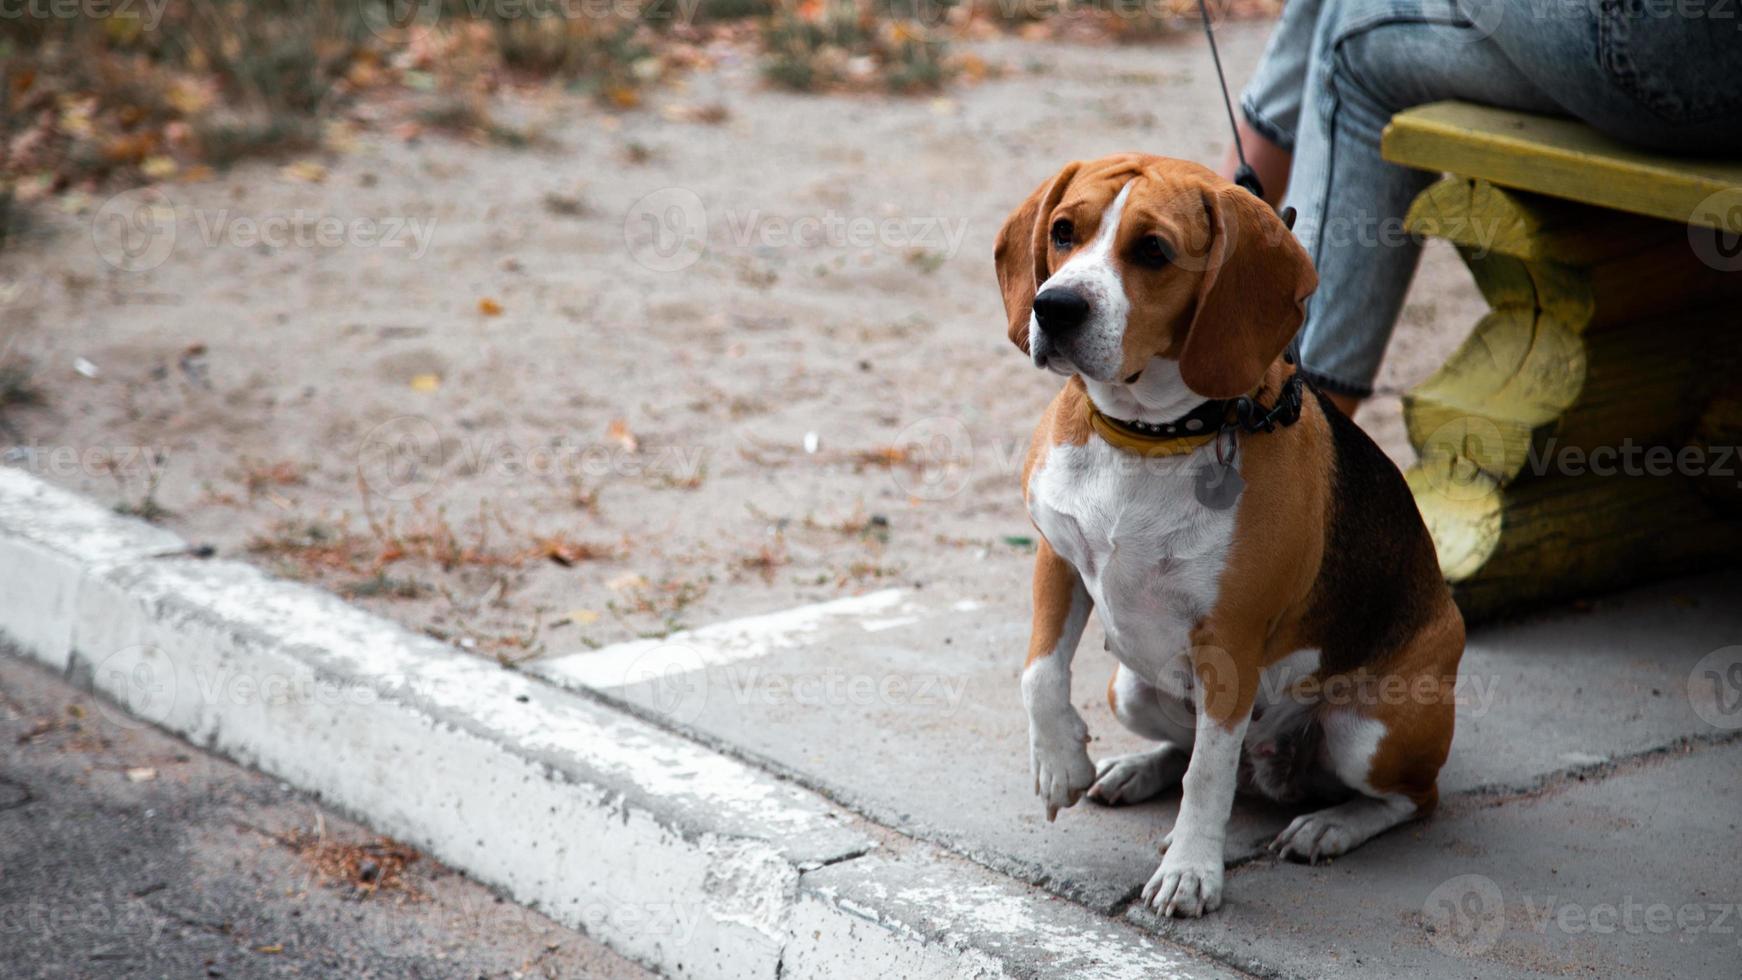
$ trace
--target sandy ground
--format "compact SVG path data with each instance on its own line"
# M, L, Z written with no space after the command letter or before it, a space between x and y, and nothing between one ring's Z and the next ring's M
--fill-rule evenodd
M523 99L501 110L544 134L531 150L363 133L316 169L245 166L211 182L165 188L154 212L136 195L74 215L39 206L0 257L0 358L31 361L46 405L10 412L4 460L124 508L148 510L190 539L341 592L404 624L508 660L576 649L899 583L969 598L1024 588L1031 537L1015 478L1032 424L1058 384L1009 347L989 255L1004 215L1065 160L1136 148L1215 163L1228 139L1203 45L1191 36L1162 47L1099 47L995 41L979 48L1006 76L929 100L787 95L762 88L751 63L730 59L638 112L613 117L576 98ZM1433 247L1406 309L1381 383L1393 393L1427 374L1476 319L1481 302L1450 251ZM1256 62L1265 26L1226 27L1223 54L1236 84ZM1395 397L1364 407L1361 420L1394 455L1405 456ZM175 231L131 258L117 251L116 213Z

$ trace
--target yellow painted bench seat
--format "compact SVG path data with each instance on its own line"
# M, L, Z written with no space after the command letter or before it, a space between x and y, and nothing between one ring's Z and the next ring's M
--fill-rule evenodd
M1724 229L1725 214L1711 205L1712 196L1742 188L1742 162L1665 156L1625 146L1576 121L1459 102L1439 102L1407 110L1394 116L1381 138L1384 159L1419 169L1441 171L1498 185L1651 217Z

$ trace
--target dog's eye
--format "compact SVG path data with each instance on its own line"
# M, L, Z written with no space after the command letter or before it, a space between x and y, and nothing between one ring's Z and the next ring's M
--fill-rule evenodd
M1059 219L1053 223L1051 230L1051 236L1054 246L1063 251L1069 250L1074 244L1074 225L1067 219Z
M1162 268L1171 262L1173 258L1172 248L1157 235L1146 235L1137 242L1135 256L1139 263L1152 268Z

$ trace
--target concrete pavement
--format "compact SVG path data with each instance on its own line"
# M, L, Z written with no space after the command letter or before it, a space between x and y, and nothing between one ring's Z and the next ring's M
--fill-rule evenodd
M1275 862L1259 850L1288 814L1241 801L1231 830L1228 904L1203 922L1160 922L1132 905L1178 797L1118 811L1079 805L1048 826L1029 792L1017 682L1027 615L1006 582L958 581L882 592L503 670L242 566L175 557L175 540L0 470L0 590L32 601L0 605L0 627L41 659L159 724L282 776L644 962L678 976L1177 976L1376 977L1735 976L1742 867L1737 828L1742 771L1742 573L1679 581L1473 634L1459 694L1460 726L1439 815L1318 868ZM1101 691L1112 662L1086 637L1075 694L1103 755L1137 745L1108 715Z

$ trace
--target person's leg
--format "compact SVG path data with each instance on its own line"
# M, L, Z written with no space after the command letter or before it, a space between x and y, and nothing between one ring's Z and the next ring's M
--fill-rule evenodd
M1491 32L1494 42L1520 71L1571 115L1615 139L1676 154L1742 152L1742 19L1719 1L1684 6L1646 3L1560 4L1532 7L1515 0L1504 0Z
M1302 113L1286 204L1299 212L1295 231L1315 262L1320 281L1296 347L1302 369L1347 412L1369 392L1419 257L1420 243L1403 231L1402 220L1413 198L1437 176L1384 162L1379 153L1379 133L1394 112L1426 102L1455 98L1525 110L1555 112L1559 108L1511 63L1485 33L1447 0L1323 0L1307 84L1310 100Z

